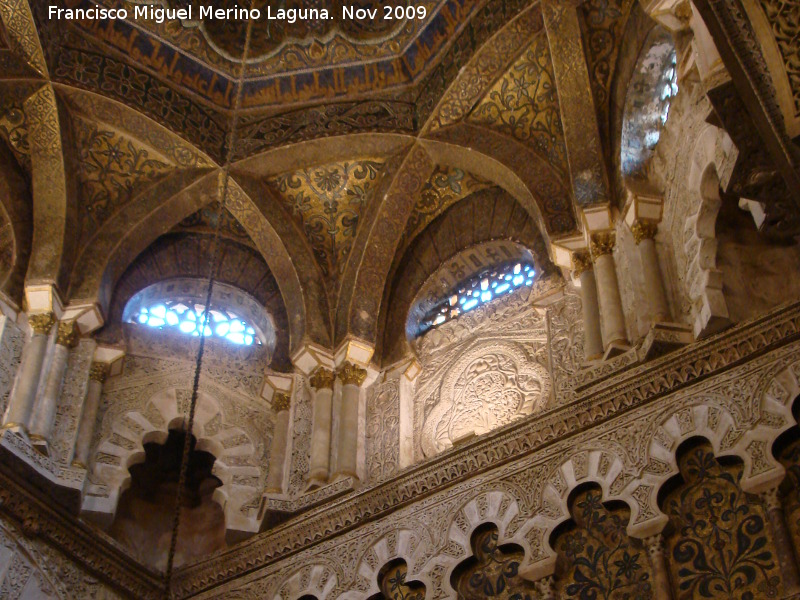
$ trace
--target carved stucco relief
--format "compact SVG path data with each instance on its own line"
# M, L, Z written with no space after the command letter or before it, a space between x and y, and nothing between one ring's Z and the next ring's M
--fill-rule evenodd
M289 482L287 491L289 496L293 497L301 493L307 482L306 476L310 468L310 443L312 424L312 412L311 395L307 379L301 376L297 376L295 382L295 392L292 403L292 412L290 420L292 430L290 468Z
M655 500L660 486L678 471L674 452L683 441L699 435L710 440L716 455L734 455L744 459L743 489L747 490L781 474L775 460L764 460L753 441L763 440L767 445L794 422L790 415L791 404L800 389L797 379L800 367L794 358L795 349L788 348L705 382L696 389L680 391L666 400L603 424L527 458L459 483L398 510L386 519L374 521L340 537L322 542L288 559L199 597L267 597L290 598L292 593L315 593L319 599L362 600L377 591L377 572L391 560L401 557L408 565L408 580L422 581L430 598L455 598L449 577L459 564L471 555L470 539L477 527L488 522L497 525L499 544L514 543L525 549L525 560L521 566L528 576L538 578L554 569L555 553L549 544L550 534L569 517L567 504L571 491L584 482L599 483L603 501L615 499L625 501L632 511L627 526L627 534L641 539L662 528L667 520ZM748 434L725 450L726 431L742 426ZM764 414L775 416L764 422Z
M391 379L385 382L375 385L368 391L366 415L366 459L367 477L369 481L374 482L379 481L391 476L399 470L400 458L400 384L398 379Z
M481 435L544 408L551 399L551 381L546 353L546 327L543 317L526 300L528 290L521 290L512 295L477 309L426 334L418 343L423 370L418 383L414 410L415 452L418 458L433 456L452 446L457 441L472 434Z
M7 406L8 400L20 362L25 339L24 333L8 318L0 315L0 415L4 414Z
M74 446L84 401L88 389L89 373L96 345L94 340L86 338L80 341L78 346L70 351L63 385L54 423L54 430L50 447L50 455L52 459L65 465L70 460L72 450Z
M584 333L581 301L579 296L571 286L566 286L564 298L547 309L548 333L548 346L553 384L553 404L558 405L566 404L575 399L574 384L573 376L583 367L584 357L583 347L584 343Z
M114 600L122 597L90 575L82 570L72 561L43 542L28 538L9 520L2 518L0 525L0 597L18 600L28 600L84 598L96 600Z
M268 470L268 450L272 436L273 421L271 413L256 391L258 383L250 380L260 371L259 383L263 375L263 368L249 362L237 363L237 369L226 363L235 357L211 352L203 365L193 432L202 448L212 453L217 458L213 473L224 482L220 491L225 497L226 527L250 530L258 527L255 521ZM123 481L128 477L128 468L136 453L142 451L144 443L180 424L189 409L194 364L184 360L169 360L158 357L128 355L125 359L123 374L106 382L94 434L92 462L83 509L95 513L113 513Z

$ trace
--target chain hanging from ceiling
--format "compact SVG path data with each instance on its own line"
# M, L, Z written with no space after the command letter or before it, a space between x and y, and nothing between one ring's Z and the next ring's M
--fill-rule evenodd
M221 172L222 182L218 189L219 197L217 216L208 263L208 280L202 331L207 327L211 312L213 287L219 266L219 245L220 229L230 186L230 168L235 156L236 132L242 100L247 61L252 37L253 19L248 19L242 56L241 60L234 106L231 116L230 128L227 134L226 158ZM206 336L200 335L197 355L192 388L191 400L185 422L185 436L181 459L170 544L164 578L164 599L168 600L172 597L171 587L181 514L181 507L188 469L191 450L191 443ZM254 8L255 0L250 0L250 8Z

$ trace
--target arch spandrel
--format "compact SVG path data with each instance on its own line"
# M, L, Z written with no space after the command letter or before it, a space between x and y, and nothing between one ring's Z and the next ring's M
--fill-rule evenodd
M572 195L561 177L551 164L542 158L528 146L508 136L474 124L461 123L436 132L430 136L434 141L449 144L447 152L451 156L482 155L496 162L486 164L498 167L498 174L487 177L494 180L500 178L504 187L509 185L509 191L522 202L526 209L542 226L542 230L552 237L568 234L578 229L572 201ZM460 159L467 164L474 163L475 159ZM484 177L483 168L472 171ZM452 158L441 162L453 164ZM509 178L504 175L510 172L514 176ZM523 182L523 188L517 182Z
M96 233L83 249L74 266L69 296L71 301L99 302L107 308L115 283L135 257L159 236L215 198L218 177L216 173L201 170L180 172L157 186L148 189L109 220L102 231Z

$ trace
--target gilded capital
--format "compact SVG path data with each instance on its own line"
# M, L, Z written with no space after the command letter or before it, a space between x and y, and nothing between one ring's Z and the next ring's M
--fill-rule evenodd
M104 383L107 377L110 368L107 363L97 362L93 362L90 368L89 375L90 379L97 382Z
M75 346L79 338L78 331L75 321L60 321L58 325L56 343L63 346L70 348Z
M637 219L631 226L631 231L634 237L636 244L639 245L644 239L654 239L657 232L658 226L656 222Z
M355 385L359 387L361 386L366 378L367 374L366 370L346 361L340 369L338 374L344 385Z
M55 318L52 312L40 313L29 315L28 322L35 334L48 335L52 327L55 322Z
M273 395L272 402L272 406L276 413L284 411L288 411L290 407L291 398L290 394L282 392L277 392Z
M612 253L615 245L616 239L614 232L608 232L606 233L599 233L591 235L591 251L593 259L596 260L601 256Z
M324 389L333 389L335 379L336 375L333 371L320 367L314 373L310 379L310 384L315 390Z
M592 269L593 267L590 255L587 251L581 251L572 253L572 269L575 277L579 278L582 273Z

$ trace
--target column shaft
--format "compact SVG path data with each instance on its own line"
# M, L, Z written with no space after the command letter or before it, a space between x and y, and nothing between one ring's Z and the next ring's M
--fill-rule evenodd
M664 322L670 320L670 314L663 281L660 270L654 237L657 231L657 227L655 223L643 221L636 221L631 228L640 255L649 311L651 318L654 322Z
M288 394L276 392L273 398L272 404L276 414L269 459L269 470L265 490L269 493L281 493L283 490L284 468L287 447L289 424L289 412L290 398Z
M343 383L340 409L337 448L337 455L336 476L350 476L357 479L357 455L359 432L358 414L360 393L360 388L366 377L367 371L349 363L344 363L339 375Z
M335 374L327 369L318 368L310 382L314 390L313 409L313 420L311 440L309 482L311 486L318 486L327 482L329 477L331 440L333 383L335 379Z
M50 439L66 370L70 347L74 346L77 336L77 332L73 323L62 323L58 324L57 338L50 367L47 373L43 392L37 400L31 419L30 437L40 441L49 441Z
M90 378L88 384L87 395L85 399L77 433L73 464L84 467L88 466L89 453L104 382L109 368L106 363L93 363L90 369Z
M52 313L30 315L29 322L33 330L32 336L23 350L21 364L11 396L4 420L4 426L20 426L27 430L29 423L48 343L48 334L54 322Z
M592 253L594 261L604 350L608 350L612 343L627 344L624 315L612 251L615 239L613 234L605 234L592 236Z
M584 323L584 352L586 360L594 360L603 356L603 348L596 282L590 259L587 254L573 260L581 285L581 293L582 311Z
M662 534L658 533L644 540L647 550L654 578L653 585L655 600L672 600L672 594L664 552L664 540Z

